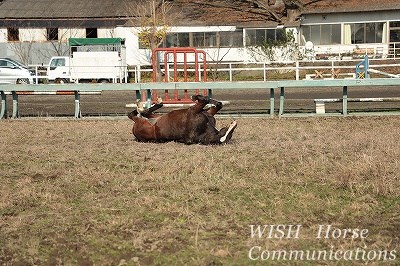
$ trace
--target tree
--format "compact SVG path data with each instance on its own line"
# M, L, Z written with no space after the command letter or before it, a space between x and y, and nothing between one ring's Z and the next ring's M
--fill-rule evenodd
M267 13L271 20L283 24L286 22L292 22L297 21L300 17L305 8L314 4L318 2L327 1L325 0L317 0L307 1L307 3L303 0L243 0L253 3L254 7L262 10Z
M195 19L203 18L206 22L215 20L216 21L220 21L220 14L223 12L227 14L234 13L237 19L241 19L246 22L253 21L256 19L273 22L280 24L284 24L287 22L293 22L298 21L303 11L307 8L311 8L319 2L325 2L325 4L335 5L335 3L328 3L328 0L249 0L219 0L209 1L199 0L195 1L183 0L176 0L175 2L191 6L193 8L190 15Z
M138 24L140 28L138 34L139 42L145 47L152 50L158 48L166 37L170 29L170 25L172 25L174 16L170 14L172 7L172 2L163 0L141 0L134 4L130 3L128 4L128 8L133 15L132 18L132 24ZM161 74L159 58L157 56L157 81L161 80Z

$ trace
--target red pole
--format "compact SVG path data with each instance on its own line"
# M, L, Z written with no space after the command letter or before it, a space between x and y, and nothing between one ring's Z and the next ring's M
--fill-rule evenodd
M188 53L184 52L184 81L187 82L187 54Z

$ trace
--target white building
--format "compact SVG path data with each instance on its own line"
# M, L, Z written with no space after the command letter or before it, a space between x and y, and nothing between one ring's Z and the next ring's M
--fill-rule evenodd
M257 1L213 1L194 2L186 0L168 1L150 1L149 6L154 2L156 8L161 8L164 2L172 7L168 14L172 17L168 36L163 43L163 47L194 47L204 49L207 53L208 60L239 61L244 62L266 60L255 56L252 47L266 41L272 42L282 39L285 32L290 32L303 53L312 53L312 58L338 57L368 54L381 57L393 57L400 52L400 1L386 0L377 1L367 0L339 0L335 1L325 0L318 1L302 0L302 6L287 6L281 0ZM93 0L81 1L71 0L67 1L53 0L30 1L18 0L0 0L0 57L10 57L31 64L47 64L50 56L67 53L66 42L69 37L85 37L89 38L112 37L125 38L127 50L127 63L131 65L146 64L150 62L151 51L142 47L139 42L140 20L136 6L138 1L109 0L105 1ZM310 51L305 50L306 43Z

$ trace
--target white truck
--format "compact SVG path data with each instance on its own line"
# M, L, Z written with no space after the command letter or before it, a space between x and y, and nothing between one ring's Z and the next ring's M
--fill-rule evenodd
M76 82L74 83L87 82L106 82L121 83L127 81L127 74L126 55L125 51L124 40L120 38L69 38L70 56L55 56L51 58L47 70L47 75L50 82L63 83Z

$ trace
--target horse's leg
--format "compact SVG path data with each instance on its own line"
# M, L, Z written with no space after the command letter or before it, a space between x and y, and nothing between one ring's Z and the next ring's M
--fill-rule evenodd
M188 108L188 110L191 110L193 114L196 114L204 111L204 107L210 102L210 98L207 96L198 95L194 95L193 97L192 95L192 100L197 102L196 103L196 104Z
M138 111L136 110L134 110L129 113L128 114L128 119L129 117L132 121L133 119L133 118L138 116Z
M151 113L161 108L162 106L163 108L163 103L157 103L155 104L148 109L143 111L142 113L141 111L141 115L145 117L147 117L153 114Z
M199 143L207 145L210 144L222 144L226 143L230 140L235 129L237 125L236 121L233 121L229 127L222 128L219 132L215 127L214 127L210 125L209 124L206 130L199 138Z
M220 110L221 110L223 106L222 102L212 99L211 98L209 104L213 104L213 106L208 109L207 112L209 114L213 116Z
M148 109L141 112L138 111L138 109L134 110L129 113L128 114L128 118L130 118L132 120L133 117L137 117L140 113L140 116L142 116L146 118L156 118L160 116L161 115L156 115L151 113L155 111L155 110L159 109L164 105L161 103L157 103Z
M216 120L214 117L214 116L218 111L222 109L223 105L222 102L216 101L218 100L210 99L210 104L213 104L205 113L207 116L209 120L209 123L214 127L216 127Z

